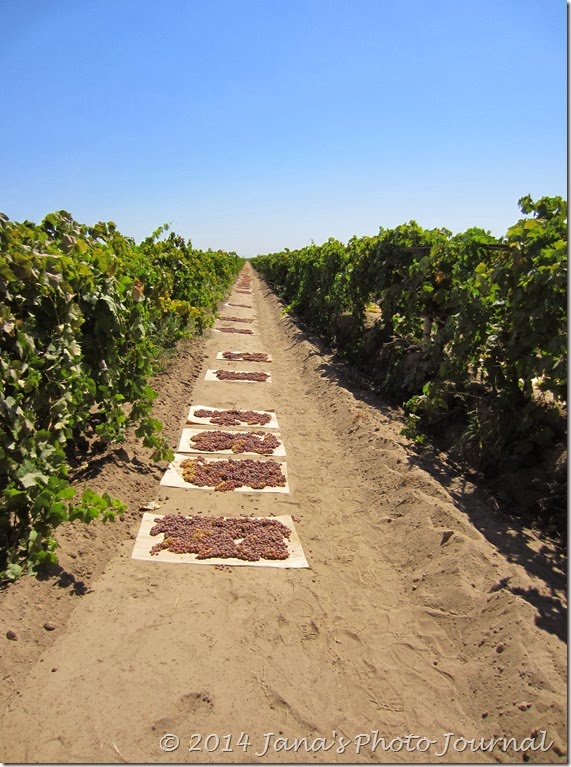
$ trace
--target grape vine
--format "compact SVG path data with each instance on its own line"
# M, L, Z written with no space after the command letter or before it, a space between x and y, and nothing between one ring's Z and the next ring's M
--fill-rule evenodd
M79 499L71 483L69 462L81 441L97 440L109 443L121 441L130 425L158 461L172 456L160 433L161 424L150 415L155 394L149 383L160 349L173 344L183 335L213 324L216 307L243 264L235 254L197 251L174 233L159 241L169 227L161 227L140 245L119 233L113 221L90 226L78 223L65 210L47 215L40 224L13 221L0 213L0 457L0 579L17 579L25 569L57 561L54 530L66 520L112 519L123 506L120 501L87 489Z
M555 408L565 406L567 385L567 203L560 197L533 199L527 195L518 201L523 216L500 239L477 227L455 235L445 228L426 230L413 221L390 230L381 228L376 236L351 239L346 245L332 238L320 245L259 256L251 263L286 302L286 310L295 310L308 326L324 335L352 362L372 372L379 388L407 409L406 434L421 444L427 432L452 417L465 425L456 442L458 456L486 472L496 472L504 456L527 462L561 436L557 415L537 399L537 390L549 392Z

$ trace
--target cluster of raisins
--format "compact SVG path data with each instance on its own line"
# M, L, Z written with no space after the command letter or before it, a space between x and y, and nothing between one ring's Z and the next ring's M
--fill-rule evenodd
M228 333L232 333L249 334L253 335L253 331L249 329L231 328L219 328L218 330L221 332Z
M274 435L260 431L250 432L226 432L225 431L203 431L190 438L194 448L201 451L210 452L229 449L236 453L256 453L262 455L270 455L281 443Z
M251 309L253 308L252 305L241 304L233 303L228 303L228 306L243 308L247 309Z
M242 423L249 425L265 425L271 421L271 415L267 413L260 413L250 410L238 410L234 409L224 410L215 410L201 409L194 412L194 415L199 418L207 418L211 424L227 426L239 425Z
M233 360L253 362L268 362L269 358L268 354L264 353L236 352L227 351L222 354L223 358L229 360Z
M234 322L251 323L254 321L253 318L241 318L230 316L220 316L219 320L229 322Z
M280 464L274 461L261 461L253 459L232 459L217 461L208 461L202 457L182 461L180 465L180 473L185 481L200 487L212 487L218 491L228 491L243 487L249 487L253 489L262 489L266 487L285 487L286 479L282 471Z
M216 370L214 372L218 380L252 381L257 382L265 382L270 377L270 373L260 372L247 372L223 370Z
M247 561L272 560L286 560L289 555L287 544L292 532L279 521L271 519L233 518L214 517L204 518L198 516L186 517L175 515L165 515L162 519L158 519L149 533L154 536L164 533L163 541L153 546L150 553L155 556L162 550L183 554L188 553L195 554L197 559L220 558L234 558Z

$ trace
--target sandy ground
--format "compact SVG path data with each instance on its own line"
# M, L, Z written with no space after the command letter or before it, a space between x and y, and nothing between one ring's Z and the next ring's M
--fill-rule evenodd
M78 480L119 496L129 504L126 514L114 524L70 525L62 531L59 573L41 580L25 578L1 594L0 759L5 762L300 762L566 762L566 715L565 577L553 553L531 532L498 515L490 499L434 463L423 466L400 435L400 416L354 382L350 373L299 330L264 284L254 275L253 297L233 291L228 301L253 304L252 310L224 306L222 314L255 318L254 336L208 332L205 339L182 345L171 365L154 383L160 394L155 409L175 450L191 404L276 410L286 453L290 494L223 493L159 487L166 464L152 464L146 451L131 440L96 459ZM293 515L310 569L235 568L135 561L130 557L142 514L138 507L151 500L161 503L159 513L219 515ZM271 370L272 384L204 381L207 369ZM272 354L272 363L219 362L215 355L222 350L262 351ZM4 638L7 630L16 632L17 642ZM515 738L504 752L504 739Z

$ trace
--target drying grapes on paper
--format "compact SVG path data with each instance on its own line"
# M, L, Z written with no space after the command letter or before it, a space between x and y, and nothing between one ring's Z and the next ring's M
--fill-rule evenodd
M261 362L270 362L271 358L269 354L258 352L239 352L226 351L217 353L217 359L220 359L232 361Z
M225 492L235 490L241 492L289 492L287 480L286 465L272 460L207 458L203 457L191 458L183 454L177 454L161 480L161 485L177 487L187 487Z
M233 558L251 561L262 559L275 560L286 560L289 555L287 543L291 535L291 530L280 522L274 519L207 517L185 517L169 514L158 520L150 532L151 537L164 533L164 539L152 547L151 554L158 554L162 549L181 554L188 553L195 554L197 559L218 558Z
M247 329L227 327L215 328L216 332L230 333L235 333L247 335L254 335L254 331Z
M273 434L266 431L230 432L218 430L208 430L204 431L189 429L183 429L179 446L179 452L193 452L202 453L206 452L251 453L262 455L286 455L278 434Z
M132 555L133 559L143 560L148 562L216 566L246 566L280 568L308 568L309 566L292 518L289 514L272 517L186 516L178 514L158 515L154 513L144 513Z
M240 371L218 370L208 370L205 375L205 380L234 381L240 381L260 383L264 382L271 383L271 374L267 372L252 372Z
M190 408L187 420L192 423L207 423L212 425L229 426L238 426L242 425L257 426L262 426L270 428L277 428L278 424L276 416L273 411L262 411L231 409L215 409L197 405Z

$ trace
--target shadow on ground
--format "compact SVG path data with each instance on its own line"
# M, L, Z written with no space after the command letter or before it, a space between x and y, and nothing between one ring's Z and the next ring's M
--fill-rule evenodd
M406 449L409 463L424 470L447 489L457 508L466 515L474 526L508 561L524 568L528 574L543 580L548 594L542 594L535 588L526 589L511 587L508 580L502 587L531 604L537 612L536 625L567 643L567 619L566 598L567 576L567 554L564 542L535 529L533 537L525 528L526 524L532 527L532 521L523 519L514 514L492 495L485 482L467 478L458 467L448 461L446 457L431 450L420 452L412 446ZM386 401L367 377L344 361L318 336L305 329L301 321L290 313L286 320L292 324L295 334L291 349L304 342L310 342L314 347L307 356L326 357L317 367L322 376L348 391L359 401L374 408L385 416L394 420L402 417L402 410ZM264 296L276 296L268 289ZM543 542L538 549L537 538Z
M41 581L54 581L54 585L64 589L69 589L72 594L78 596L83 596L91 591L90 587L82 580L78 580L73 574L66 570L58 564L53 564L42 567L37 574L37 579Z

